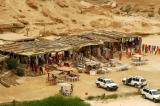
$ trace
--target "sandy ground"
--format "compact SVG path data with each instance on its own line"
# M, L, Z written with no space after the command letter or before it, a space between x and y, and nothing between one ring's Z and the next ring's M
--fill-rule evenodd
M156 34L155 35L147 36L143 38L143 42L141 43L153 45L160 46L160 36Z
M134 96L132 97L126 98L122 98L114 100L102 102L103 101L97 101L99 102L95 101L89 101L89 103L93 106L160 106L160 104L156 103L153 103L152 101L144 99L140 96Z
M111 78L117 83L118 83L119 87L118 91L114 92L110 92L103 89L100 89L96 87L95 83L95 79L99 76L102 76L100 75L92 76L85 74L81 74L80 79L80 81L72 83L74 84L74 91L73 96L78 96L84 99L85 98L89 95L91 95L95 96L104 94L120 93L133 92L137 91L137 89L132 87L126 86L123 85L121 81L123 77L134 75L140 75L147 79L148 85L151 87L156 88L160 88L160 76L159 78L160 71L151 71L151 68L146 70L141 70L135 69L137 68L133 68L128 71L117 72L113 72L103 75L104 76ZM60 88L57 84L57 86L51 86L46 83L47 74L43 76L35 77L24 77L19 79L18 81L20 84L21 85L13 86L10 88L6 88L2 86L0 86L0 94L4 96L0 96L0 102L8 102L13 100L14 99L20 101L26 100L39 99L43 98L57 94ZM157 60L157 61L155 65L160 66L159 60ZM152 58L155 57L155 60L160 58L156 58L158 56L154 56L150 58ZM84 95L87 91L88 95ZM144 66L142 66L141 69L143 69ZM145 65L147 67L149 65Z
M128 86L124 86L121 82L122 78L127 76L130 75L140 75L146 78L148 82L149 85L154 88L160 88L160 78L159 76L160 72L156 72L137 70L128 70L130 71L117 72L113 72L102 76L105 76L111 78L117 83L119 84L119 88L118 91L114 92L110 92L103 89L101 89L97 88L95 84L95 79L101 75L91 76L85 74L81 74L80 81L78 82L73 83L74 85L74 91L73 96L78 96L84 99L85 98L89 95L95 95L93 96L101 95L105 93L106 95L108 94L117 93L134 92L138 90L136 89ZM45 75L43 76L38 77L32 78L34 77L27 77L21 78L17 81L22 84L15 86L14 86L10 88L5 88L2 86L0 86L0 94L4 96L1 96L0 98L0 102L8 102L13 100L14 99L20 101L26 100L39 99L57 94L58 94L58 90L61 88L57 85L58 86L51 86L47 85L46 80L47 76ZM84 95L87 91L88 95Z

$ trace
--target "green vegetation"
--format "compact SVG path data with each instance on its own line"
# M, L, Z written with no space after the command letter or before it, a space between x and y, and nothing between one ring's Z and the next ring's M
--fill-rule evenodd
M57 95L57 96L50 97L42 100L29 101L16 103L14 100L13 103L8 104L4 105L0 105L1 106L90 106L90 105L84 102L80 99L76 97L67 97L67 98L60 96Z
M18 61L15 59L10 59L7 61L7 65L9 69L16 69L18 65Z
M108 95L103 94L99 96L88 96L87 99L88 100L101 99L101 100L104 99L116 99L120 96L118 94L114 94Z
M19 77L20 75L21 77L25 75L25 72L23 68L18 68L16 69L16 73Z
M113 95L109 95L104 98L106 99L116 99L120 96L117 94L111 94Z
M20 76L24 76L25 75L25 71L23 67L21 66L22 65L17 63L19 62L15 59L9 59L7 62L8 69L9 69L17 75Z
M101 99L99 100L108 99L116 99L120 97L127 97L137 95L139 95L139 92L134 92L130 93L126 93L120 94L115 94L107 95L103 94L99 96L89 96L85 99L90 100L97 100Z

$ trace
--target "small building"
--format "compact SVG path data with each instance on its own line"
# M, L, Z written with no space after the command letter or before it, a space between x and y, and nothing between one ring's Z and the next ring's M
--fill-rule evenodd
M14 58L18 60L20 63L24 64L28 64L33 71L36 71L39 66L41 66L41 65L49 62L49 55L50 57L52 53L56 53L67 50L71 49L70 46L61 44L59 43L53 42L49 40L46 40L42 39L40 40L31 41L25 42L15 42L11 44L2 45L0 46L0 50L1 54L7 55L11 57L9 58ZM58 55L56 59L60 59L61 58L59 54L55 54Z

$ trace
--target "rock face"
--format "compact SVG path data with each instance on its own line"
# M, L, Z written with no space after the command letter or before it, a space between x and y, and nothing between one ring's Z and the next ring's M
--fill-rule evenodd
M46 17L49 17L53 22L58 23L63 23L63 20L57 17L47 8L43 8L42 10L42 14Z
M36 0L26 0L26 2L28 5L29 6L34 9L38 9L38 4Z
M20 23L12 23L10 24L0 24L0 30L6 29L19 28L24 28L25 27L24 24Z
M86 31L96 30L100 29L109 30L114 30L123 32L134 31L144 32L149 31L159 31L160 21L159 23L160 11L160 0L103 0L0 0L0 32L11 31L15 31L15 29L17 33L26 33L26 28L29 28L29 34L35 36L39 36L40 30L45 30L44 34L48 34L60 35L61 32L66 33L70 33ZM153 18L158 19L153 21ZM147 24L141 24L142 22ZM7 29L5 31L2 29Z
M66 4L68 3L64 0L56 0L56 4L63 8L65 7L69 7L70 6Z
M6 29L13 28L13 25L11 24L0 24L0 29L3 30L1 29Z

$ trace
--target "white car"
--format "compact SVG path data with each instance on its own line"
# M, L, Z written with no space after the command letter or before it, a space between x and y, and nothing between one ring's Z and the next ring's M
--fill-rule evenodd
M115 92L118 88L118 85L111 80L111 79L103 77L99 77L98 79L97 77L96 83L97 87L101 87L107 90L115 90Z
M156 89L143 88L142 90L141 88L141 94L143 98L146 98L154 101L155 103L160 101L160 91Z
M129 85L137 87L143 87L147 85L146 79L142 78L144 77L138 76L130 76L132 77L125 78L124 77L122 81L124 85Z

